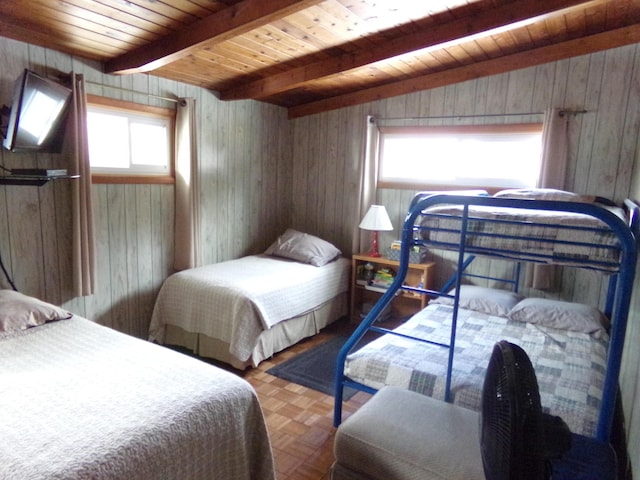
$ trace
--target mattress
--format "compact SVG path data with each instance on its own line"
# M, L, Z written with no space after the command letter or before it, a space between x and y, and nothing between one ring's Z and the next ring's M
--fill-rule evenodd
M451 391L454 403L476 411L480 409L482 385L492 349L496 342L503 339L521 346L530 357L536 372L544 411L561 417L573 432L588 436L595 435L605 372L608 338L607 334L596 336L584 333L555 329L459 308L451 383ZM386 385L394 385L444 400L448 348L421 343L394 335L386 334L346 357L344 373L349 378L378 390ZM394 331L444 344L450 344L452 306L431 304Z
M199 333L221 340L229 344L230 353L243 363L249 359L262 332L285 320L299 316L316 308L348 290L350 263L348 259L340 258L321 267L265 255L253 255L230 261L199 267L174 274L164 282L155 304L148 337L155 342L164 343L165 325L174 325L188 332Z
M260 405L253 389L246 381L230 373L189 357L98 325L83 318L73 317L0 338L0 478L31 479L176 479L217 479L258 480L275 478L270 445Z
M620 252L619 242L616 236L603 221L585 214L567 212L517 209L500 207L470 206L465 245L472 250L468 253L489 253L509 258L576 266L585 266L585 262L590 263L593 269L617 271ZM443 206L427 209L419 222L421 229L420 235L426 242L435 242L435 246L457 249L460 245L462 221L461 216L462 206ZM625 219L621 208L605 207L620 218Z

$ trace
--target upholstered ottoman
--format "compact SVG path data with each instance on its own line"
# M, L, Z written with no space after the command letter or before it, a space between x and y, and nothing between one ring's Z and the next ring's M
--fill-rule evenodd
M332 468L332 480L485 480L480 450L478 413L413 392L395 387L384 387L355 413L341 424L337 431L334 446L335 462Z

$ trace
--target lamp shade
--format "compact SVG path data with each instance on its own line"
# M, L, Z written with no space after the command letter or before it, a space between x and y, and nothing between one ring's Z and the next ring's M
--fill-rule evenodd
M369 209L359 225L359 228L366 230L379 231L389 231L394 230L385 207L382 205L371 205Z

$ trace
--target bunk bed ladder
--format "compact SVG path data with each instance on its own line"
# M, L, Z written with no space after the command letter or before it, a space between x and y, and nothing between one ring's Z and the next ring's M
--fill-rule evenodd
M476 259L476 255L470 255L463 261L463 269L462 274L456 270L442 287L442 292L449 292L456 284L458 274L463 277L476 278L487 280L491 280L510 285L513 292L518 293L520 286L520 275L522 268L522 262L515 262L514 270L511 278L496 277L485 275L478 275L467 273L466 270L472 263ZM418 289L410 289L414 291L421 291Z
M460 273L455 276L456 281L455 284L454 303L450 336L446 378L445 383L445 388L444 401L451 403L453 400L451 394L451 379L453 367L456 335L459 305L460 287L464 270L468 264L465 266L465 250L468 221L469 206L465 203L463 210L460 237L460 246L458 254L457 271Z

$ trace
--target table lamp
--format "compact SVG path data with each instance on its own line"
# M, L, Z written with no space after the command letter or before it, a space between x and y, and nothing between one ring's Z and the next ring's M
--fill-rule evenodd
M370 252L367 254L373 257L379 257L381 256L378 250L378 231L392 231L393 227L385 207L381 205L371 205L369 209L359 225L359 228L372 231L372 244Z

